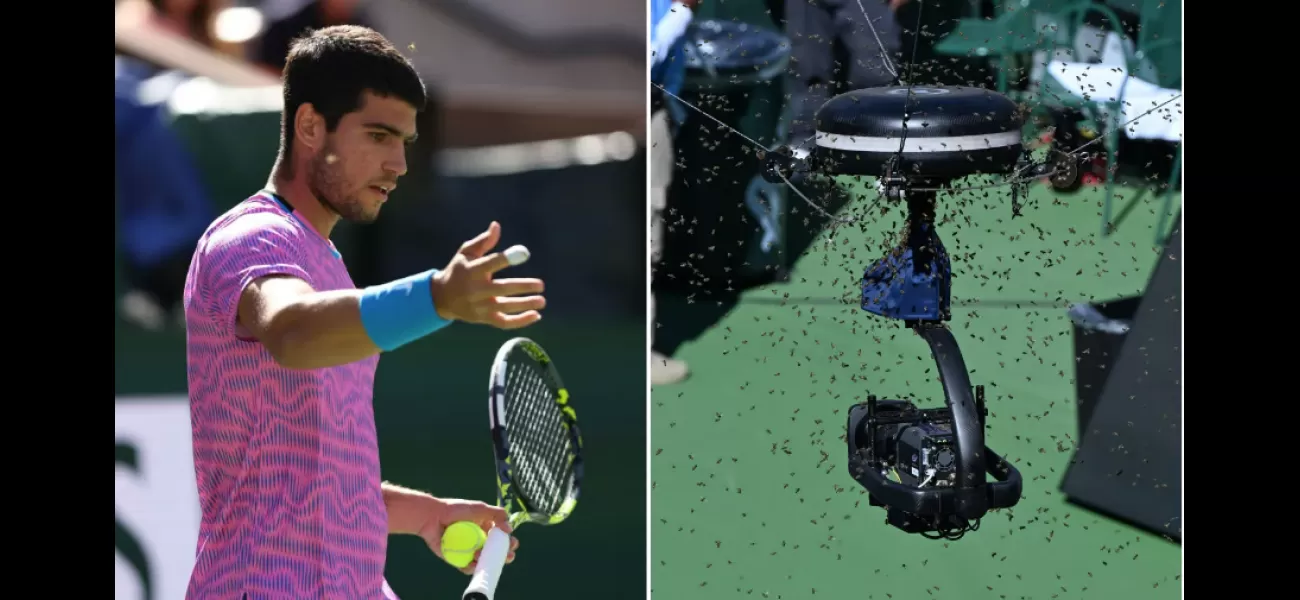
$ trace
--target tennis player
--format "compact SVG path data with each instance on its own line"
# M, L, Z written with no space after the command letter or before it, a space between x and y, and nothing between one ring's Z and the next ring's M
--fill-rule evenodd
M409 61L377 32L352 25L320 29L293 43L284 68L281 149L266 187L214 221L197 244L184 290L194 457L202 512L196 559L186 597L193 600L291 600L396 598L383 576L389 534L419 534L437 555L445 526L464 519L510 531L504 510L481 502L445 499L382 482L372 401L374 376L379 356L458 321L512 329L536 323L545 304L540 279L493 279L509 263L501 253L490 253L502 234L497 223L463 246L445 267L367 289L356 289L329 235L341 218L356 223L373 222L407 168L404 149L415 137L416 117L426 101L425 87Z

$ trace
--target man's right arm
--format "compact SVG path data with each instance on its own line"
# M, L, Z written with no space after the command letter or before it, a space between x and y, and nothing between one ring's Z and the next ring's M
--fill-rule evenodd
M279 365L291 369L312 369L346 364L370 357L381 352L366 330L361 319L360 290L348 290L317 292L304 280L290 276L272 275L253 281L243 290L238 307L238 324L263 345Z
M492 274L509 265L502 253L481 256L500 239L497 225L465 244L444 270L432 270L382 285L359 290L315 291L297 256L303 232L278 215L246 215L213 236L203 255L209 309L215 319L233 329L231 333L260 342L280 365L292 369L313 369L351 363L401 346L432 333L455 320L486 324L510 330L537 322L545 302L541 296L511 297L521 294L540 294L543 282L534 279L492 280Z
M294 369L308 369L345 364L372 356L380 350L361 325L358 290L317 292L302 259L302 249L314 241L307 238L303 229L282 215L267 212L242 215L213 232L199 254L197 299L208 314L226 334L262 344L279 365Z

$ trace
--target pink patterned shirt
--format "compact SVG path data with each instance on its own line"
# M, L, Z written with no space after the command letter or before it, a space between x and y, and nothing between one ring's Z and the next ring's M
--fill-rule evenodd
M187 600L287 600L395 598L383 577L388 537L372 399L378 356L347 365L306 371L284 369L236 323L239 298L250 281L269 275L288 275L304 280L318 291L356 288L332 243L265 191L240 203L213 223L198 242L184 289L188 375L195 469L202 514L196 559L187 594Z

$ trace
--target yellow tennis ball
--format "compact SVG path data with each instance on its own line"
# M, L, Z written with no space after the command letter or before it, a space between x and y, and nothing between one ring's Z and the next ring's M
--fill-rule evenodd
M486 534L477 523L466 521L460 521L452 524L445 529L441 542L441 548L444 560L457 568L465 568L473 561L475 553L485 544Z

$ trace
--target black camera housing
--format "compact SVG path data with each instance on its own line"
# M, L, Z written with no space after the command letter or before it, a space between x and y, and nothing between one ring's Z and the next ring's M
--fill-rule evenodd
M921 410L908 401L880 400L873 396L849 409L847 437L850 475L868 491L869 505L888 508L888 523L906 532L953 540L974 529L988 510L1015 506L1022 492L1022 477L1016 468L984 444L984 430L987 414L982 386L970 387L965 365L951 333L945 327L918 322L911 327L930 343L944 384L946 407ZM897 471L899 481L891 480L887 473ZM927 480L927 468L936 471Z

